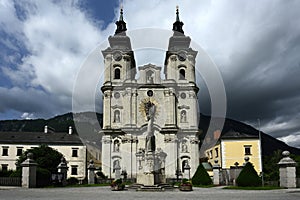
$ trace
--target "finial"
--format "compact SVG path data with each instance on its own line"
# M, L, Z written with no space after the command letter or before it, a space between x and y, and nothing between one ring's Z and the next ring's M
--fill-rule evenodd
M121 3L120 10L120 14L119 21L123 21L123 5Z
M120 16L118 21L116 22L117 28L115 32L115 34L124 34L126 35L125 31L127 30L126 25L125 21L124 23L123 14L123 6L121 3L120 8Z
M173 28L174 34L176 34L180 33L184 34L184 31L182 30L183 22L180 21L179 16L179 7L177 4L176 9L176 20L173 24Z
M179 15L179 6L177 4L176 9L176 21L180 22Z

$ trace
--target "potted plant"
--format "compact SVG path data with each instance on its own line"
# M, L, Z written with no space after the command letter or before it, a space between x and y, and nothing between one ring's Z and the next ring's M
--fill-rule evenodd
M111 190L113 191L117 191L124 190L125 186L125 185L122 181L121 179L118 179L114 180L111 184Z
M192 191L193 189L192 188L192 184L190 180L186 179L182 179L182 181L179 186L179 190L182 191Z

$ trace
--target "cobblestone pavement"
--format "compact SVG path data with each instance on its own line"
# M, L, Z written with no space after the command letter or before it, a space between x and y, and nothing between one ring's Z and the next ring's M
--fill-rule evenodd
M215 199L222 200L235 200L239 199L246 200L250 199L257 200L295 200L300 200L300 189L286 189L280 190L258 191L236 190L226 190L218 188L194 188L194 191L190 192L181 192L177 190L161 192L138 192L129 190L125 191L110 191L110 187L82 187L80 188L54 188L34 189L12 188L0 188L0 200L68 200L66 199L75 200L86 200L90 199L105 200L107 199L112 200L130 200L134 199L143 200L169 199L176 200L187 200L200 199L211 200Z

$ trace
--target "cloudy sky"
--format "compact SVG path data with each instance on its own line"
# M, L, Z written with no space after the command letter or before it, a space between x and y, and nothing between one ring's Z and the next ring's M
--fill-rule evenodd
M180 18L184 23L184 32L206 52L216 65L222 76L227 95L227 116L250 124L257 128L259 118L263 131L292 145L300 147L300 4L300 0L263 0L259 1L229 0L188 0L184 1L174 0L155 0L151 1L129 0L123 0L124 16L128 30L151 28L170 30L175 19L175 7L179 4L180 12ZM72 111L72 94L76 79L83 63L93 50L106 41L108 36L113 34L115 29L115 22L119 15L119 0L87 0L43 1L37 0L25 1L0 0L0 119L47 118ZM209 114L209 96L203 85L203 92L199 95L201 112ZM144 64L149 61L141 55L137 58L138 52L136 56L138 64Z

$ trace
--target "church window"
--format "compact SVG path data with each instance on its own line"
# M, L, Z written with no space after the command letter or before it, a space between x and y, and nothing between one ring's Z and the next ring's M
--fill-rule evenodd
M152 90L148 90L147 93L148 96L151 97L153 96L153 91Z
M185 69L180 69L179 72L179 78L180 80L184 80L185 78Z
M119 110L115 110L114 113L114 117L113 122L116 123L120 123L120 111Z
M182 110L180 114L180 122L185 123L183 122L187 122L186 111L184 110Z
M120 69L119 68L115 68L114 71L114 79L120 79Z
M188 160L184 160L182 163L182 171L184 174L184 170L185 166L189 165L188 164Z

